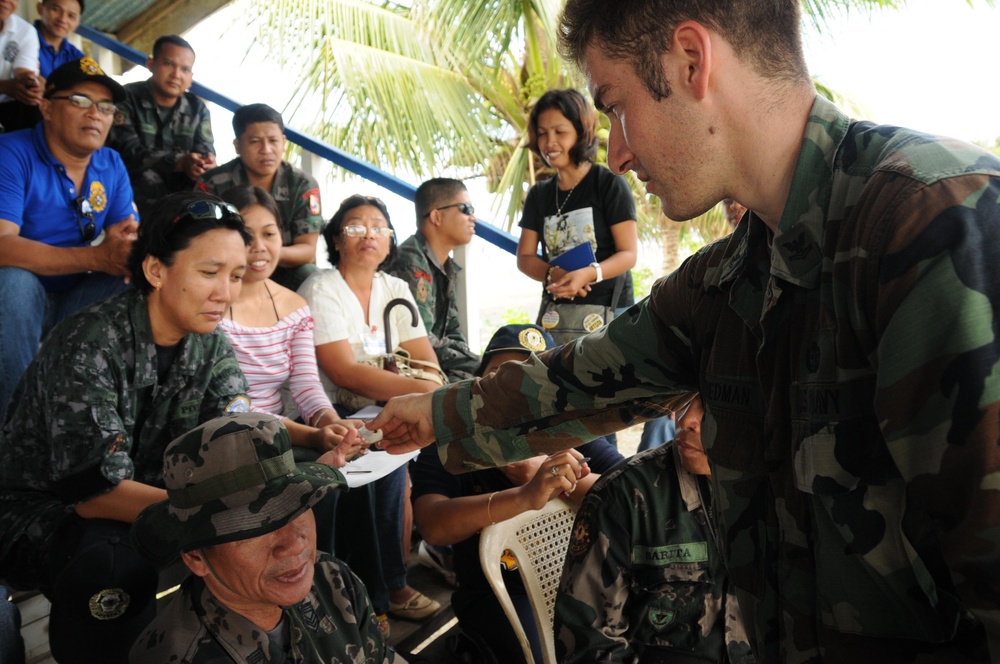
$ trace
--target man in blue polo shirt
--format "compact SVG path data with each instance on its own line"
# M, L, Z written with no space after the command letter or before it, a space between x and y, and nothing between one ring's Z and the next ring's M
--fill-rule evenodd
M75 31L80 23L85 4L83 0L42 0L37 7L40 18L33 23L38 33L39 45L39 71L44 83L53 70L65 63L83 58L84 54L66 38Z
M89 57L61 65L48 78L40 108L44 120L34 128L0 135L0 312L0 415L4 416L15 385L37 351L42 336L66 315L123 289L127 275L125 263L137 230L131 186L124 165L116 152L103 146L112 122L116 103L124 99L124 90ZM100 244L91 244L104 230L106 235Z

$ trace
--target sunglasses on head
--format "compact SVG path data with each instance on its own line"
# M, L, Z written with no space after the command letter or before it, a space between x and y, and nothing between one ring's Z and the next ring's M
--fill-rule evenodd
M457 208L463 214L467 216L473 216L475 209L473 205L469 203L457 203L440 207L433 209L438 211L453 208ZM425 217L430 216L430 211L423 216Z
M184 218L197 220L206 219L210 219L221 220L228 217L234 217L242 220L238 209L230 203L212 201L210 200L199 200L188 205L184 211L173 219L172 223L176 223Z
M96 234L96 226L94 218L94 211L89 199L85 196L79 196L74 201L74 206L77 212L78 218L78 222L83 242L88 243L92 241ZM84 217L88 220L85 226L83 222Z

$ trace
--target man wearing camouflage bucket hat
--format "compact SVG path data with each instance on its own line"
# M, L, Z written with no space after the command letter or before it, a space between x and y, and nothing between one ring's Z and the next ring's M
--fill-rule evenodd
M342 562L316 550L315 522L311 508L330 491L347 486L341 472L321 462L294 463L287 431L278 419L258 412L218 417L174 440L165 450L163 475L169 499L146 508L132 526L131 539L135 548L157 565L169 564L178 554L191 571L178 593L133 645L129 661L137 663L183 661L191 664L252 661L327 662L344 660L385 663L394 661L394 653L383 640L364 585Z

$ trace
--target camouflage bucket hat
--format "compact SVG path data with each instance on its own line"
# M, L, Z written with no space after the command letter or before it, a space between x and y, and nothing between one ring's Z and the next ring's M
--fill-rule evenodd
M295 463L287 431L278 418L260 413L239 413L216 418L175 439L165 449L163 475L169 499L149 506L141 512L131 528L131 540L136 550L155 564L166 565L180 553L211 545L253 538L279 529L312 507L329 491L347 486L343 475L332 467L317 463Z

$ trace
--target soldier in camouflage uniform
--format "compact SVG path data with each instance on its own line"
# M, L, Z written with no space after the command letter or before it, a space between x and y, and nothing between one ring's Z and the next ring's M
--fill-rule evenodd
M154 615L157 572L127 545L128 525L146 505L166 498L162 480L162 455L169 440L222 413L248 410L247 385L228 340L215 327L245 267L249 237L238 214L200 191L168 196L153 217L142 224L129 265L135 287L66 319L49 337L15 389L0 441L0 575L18 589L41 589L53 603L49 637L53 655L61 664L76 662L125 662L131 642ZM205 274L207 264L215 271L211 278Z
M400 245L397 256L387 271L391 274L407 282L413 294L441 368L452 382L471 378L480 362L479 356L472 352L459 325L456 294L458 274L461 268L449 255L455 247L468 244L474 235L475 217L466 187L461 181L447 178L435 178L420 185L415 196L417 232Z
M671 407L674 395L698 390L707 408L702 437L711 462L723 552L755 653L764 662L981 662L1000 659L1000 491L993 489L1000 462L997 430L1000 309L995 253L1000 241L1000 159L971 145L895 127L853 121L813 89L801 52L799 0L689 2L660 0L624 5L603 0L569 0L561 17L563 48L586 68L595 101L610 117L609 165L618 173L633 168L672 219L690 219L728 196L751 209L730 238L709 245L655 285L649 298L607 327L524 365L506 365L491 379L455 384L430 395L392 400L373 425L386 428L385 445L402 451L437 438L446 467L457 471L510 461L593 437Z
M120 153L127 168L141 216L149 216L154 205L169 193L190 190L204 172L216 166L210 115L205 103L188 90L192 81L192 68L195 58L193 47L178 35L165 35L157 39L145 66L154 74L147 80L126 85L126 100L118 105L107 145Z
M281 218L283 241L279 267L271 278L294 292L315 268L316 248L319 235L324 226L318 184L312 176L282 159L285 143L283 120L278 112L265 104L249 104L236 109L232 120L237 158L205 173L198 186L210 193L221 195L233 187L243 185L259 186L275 198Z
M363 584L342 562L317 550L313 508L328 491L347 486L342 473L322 462L294 463L288 432L278 418L259 412L218 417L174 440L164 452L163 475L169 498L146 508L135 521L131 535L135 548L157 565L166 565L178 556L191 571L178 593L136 641L129 658L135 664L184 661L189 664L216 664L256 662L389 664L395 655L385 642Z
M555 606L556 650L560 663L603 662L652 664L659 662L709 661L750 664L754 662L736 598L729 590L725 566L717 547L711 517L712 495L707 479L711 472L700 441L701 401L696 398L679 419L676 441L635 456L600 478L588 493L578 513Z

